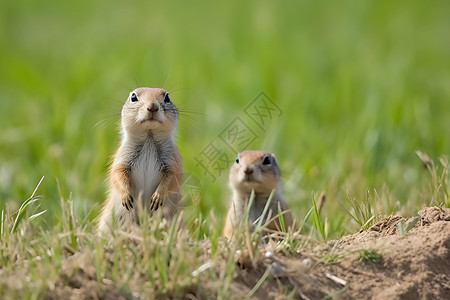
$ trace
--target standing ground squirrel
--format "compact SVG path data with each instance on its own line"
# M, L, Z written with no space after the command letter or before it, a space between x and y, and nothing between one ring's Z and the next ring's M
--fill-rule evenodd
M253 189L254 193L254 197L252 205L250 209L248 219L250 223L255 222L262 214L272 190L275 189L268 211L264 217L265 222L270 211L271 217L277 216L279 203L282 211L287 211L288 208L282 196L280 175L280 170L274 155L264 151L247 151L239 152L236 158L236 162L232 165L229 175L229 180L233 195L223 232L224 236L230 238L233 232L242 220L246 211L246 206L249 202L250 196ZM292 217L290 212L284 212L283 218L286 229L292 226ZM278 218L267 225L267 228L274 230L281 230Z
M174 142L174 136L178 120L178 110L172 102L167 91L157 88L138 88L131 92L122 109L121 116L121 143L113 159L109 174L109 193L99 217L98 232L107 232L114 222L116 227L122 230L133 224L139 224L139 214L141 210L147 211L150 215L161 206L164 217L170 218L181 210L181 203L180 186L182 178L182 166L181 157Z

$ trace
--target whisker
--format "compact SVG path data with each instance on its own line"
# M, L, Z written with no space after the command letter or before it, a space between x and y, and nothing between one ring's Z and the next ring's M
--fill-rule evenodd
M130 91L134 89L132 88L126 84L125 84L122 82L117 81L115 82L125 88L126 88L127 91Z
M184 110L179 110L179 112L184 113L199 115L204 116L208 116L204 113L196 111Z
M166 90L171 94L175 94L181 91L185 91L190 89L188 88L179 88L175 89L169 88Z
M187 110L178 108L178 109L173 108L172 110L172 108L169 108L165 110L172 111L178 111L180 113L192 114L196 115L207 116L207 115L201 112L200 112L193 110Z
M93 128L95 128L101 125L104 127L107 127L104 125L108 123L107 122L112 118L110 117L106 117L108 118L105 118L99 121L93 125Z
M141 86L138 80L137 81L137 77L136 77L134 72L132 72L133 77L137 86L140 87Z
M98 127L105 128L107 124L109 124L111 120L114 120L115 123L115 121L120 119L121 115L120 110L118 113L117 111L112 113L106 114L108 113L101 114L98 116L100 120L94 124L92 128L96 128Z
M167 83L169 79L172 69L172 62L169 67L166 68L167 72L166 78L163 85L161 86L166 86ZM169 89L166 90L169 91Z
M179 124L178 128L182 130L187 132L189 136L195 132L195 127L192 123L188 122L185 119L184 121L182 120L180 121L179 119Z

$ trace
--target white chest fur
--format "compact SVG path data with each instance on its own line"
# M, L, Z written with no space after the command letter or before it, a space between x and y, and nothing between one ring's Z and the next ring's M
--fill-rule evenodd
M149 201L161 180L162 163L158 155L157 149L154 143L149 140L144 143L131 165L131 183L133 198L145 202Z

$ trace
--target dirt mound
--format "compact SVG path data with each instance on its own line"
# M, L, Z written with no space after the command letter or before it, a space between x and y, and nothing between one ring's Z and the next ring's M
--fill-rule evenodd
M273 243L260 248L260 254L252 259L243 252L236 253L236 264L231 287L233 298L270 299L321 299L325 297L337 299L450 299L450 209L434 207L421 209L416 217L406 219L400 216L389 216L365 231L323 244L318 244L307 246L304 242L298 249L297 254L276 252ZM132 296L116 288L111 280L97 281L94 267L88 263L89 259L81 254L76 254L67 260L61 274L52 291L48 293L46 299L124 299ZM185 299L216 298L215 289L207 288L207 293L200 294L194 287L186 290ZM225 265L216 263L213 272L222 273ZM204 287L214 287L219 283L199 282ZM141 287L147 279L143 278L136 281ZM167 294L165 298L175 298Z
M296 258L290 257L281 257L273 259L261 269L271 266L273 278L272 285L263 286L255 296L262 299L264 295L280 293L283 289L286 295L286 289L295 294L294 298L303 299L320 299L328 295L337 299L450 299L450 221L450 209L433 207L423 209L418 213L419 217L408 219L398 216L390 216L382 220L366 231L344 237L339 240L331 241L326 249L318 247L311 253L306 253ZM405 227L409 224L414 225L408 232L400 233L399 225L402 221ZM242 283L242 279L249 276L243 270L236 280ZM317 257L318 250L325 252Z
M406 225L410 224L414 226L410 229L416 228L415 229L423 227L439 221L450 221L450 209L446 208L428 207L420 210L417 217L406 219L400 216L389 216L383 219L368 229L368 230L359 232L359 233L343 237L338 242L342 245L348 244L369 243L374 240L381 241L379 237L384 237L390 235L395 235L399 234L399 228L398 224L401 222Z
M345 279L348 283L347 295L352 298L365 298L369 296L375 299L450 299L450 221L450 209L432 207L419 210L419 220L413 218L406 220L400 217L389 217L384 219L364 232L342 238L335 244L344 251L353 251L357 249L373 249L382 256L378 262L370 263L361 261L361 256L342 260L333 269L336 275ZM401 221L407 224L416 222L410 231L405 234L401 234L398 225Z

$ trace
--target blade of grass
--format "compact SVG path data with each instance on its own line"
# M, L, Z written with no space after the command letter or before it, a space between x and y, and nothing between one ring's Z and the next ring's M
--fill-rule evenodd
M326 239L326 235L325 231L324 226L320 218L319 212L317 208L316 202L314 196L313 199L313 211L314 223L319 233L325 241Z
M282 232L286 232L286 229L284 221L283 212L281 208L281 204L282 203L278 202L278 216L279 222Z
M270 205L272 199L274 194L275 190L273 189L266 202L265 206L261 215L258 219L258 221L256 227L253 232L251 236L252 238L253 241L254 239L254 238L259 232L263 224L265 217Z
M5 218L5 214L4 210L2 210L1 217L0 233L0 239L2 239L4 234L4 226L5 220L4 222Z
M40 216L46 212L47 212L47 210L43 210L45 211L42 211L38 213L34 214L27 219L30 220L30 221Z
M253 295L261 286L267 279L271 272L271 265L269 265L266 270L264 274L262 276L249 293L248 292L247 298L250 299Z
M28 207L33 203L39 200L39 197L36 197L35 195L39 187L43 180L44 180L45 176L43 176L40 180L32 194L28 199L24 201L17 212L17 214L14 223L12 227L11 232L12 233L16 231L20 222L24 217Z
M15 232L20 222L23 218L26 212L27 207L38 200L37 198L30 198L26 200L22 203L22 204L17 212L17 213L13 226L11 230L11 233Z

